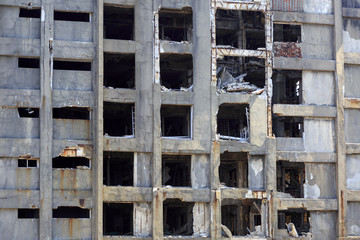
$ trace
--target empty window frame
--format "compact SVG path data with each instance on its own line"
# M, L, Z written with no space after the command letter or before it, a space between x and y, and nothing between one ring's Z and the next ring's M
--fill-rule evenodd
M21 68L40 68L40 59L38 58L18 58L18 67Z
M301 25L285 24L274 24L274 42L301 42Z
M104 53L104 86L114 88L124 88L135 89L135 54L120 54Z
M248 187L248 153L244 152L227 152L227 151L220 155L220 161L219 172L220 184L227 187L246 188Z
M132 103L127 104L123 103L104 102L104 109L103 113L104 125L104 134L111 136L134 136L135 132L135 105Z
M187 41L192 42L192 8L185 8L181 10L160 9L159 14L159 39L164 40L181 42L182 41Z
M19 17L28 18L40 18L41 16L41 9L39 8L33 8L29 9L25 8L20 8L19 15Z
M39 219L39 209L18 209L18 219Z
M109 186L133 186L134 170L134 153L126 152L104 152L103 157L103 184Z
M91 62L77 61L72 61L58 60L54 60L53 67L54 70L64 70L83 71L91 71Z
M220 139L229 140L249 140L249 128L250 124L249 119L249 104L223 104L219 106L219 110L217 116L217 133L220 134Z
M246 199L243 200L225 199L222 201L221 212L221 220L222 224L226 226L231 232L235 236L245 236L249 234L249 231L252 232L256 231L255 227L261 225L261 200Z
M18 109L18 113L21 118L39 118L39 108L27 108L19 107Z
M286 211L278 211L278 228L281 229L288 229L288 231L291 231L291 224L288 223L293 223L297 232L299 236L303 235L307 235L306 233L310 232L310 212L305 210L306 209L290 209Z
M171 105L161 105L161 137L174 137L187 138L191 138L191 106Z
M273 78L273 104L302 104L302 71L282 70L274 70L272 80Z
M276 137L302 137L303 130L303 126L304 118L302 117L282 117L274 115L273 116L273 131Z
M133 203L103 203L103 235L133 235Z
M89 22L91 21L90 17L90 13L81 12L77 12L59 11L54 11L54 20L61 21L66 21L85 22Z
M163 185L169 185L179 187L191 187L191 172L190 174L191 166L191 155L168 155L164 154L163 156L162 154L162 181Z
M193 82L193 62L192 55L188 54L160 54L160 81L162 86L168 89L180 90L183 88L188 88L192 86Z
M259 88L264 88L265 84L265 61L266 60L252 57L232 57L226 56L221 59L217 59L217 88L222 92L239 92L250 93L254 91L259 90Z
M53 118L56 119L70 119L89 120L90 118L90 112L89 108L81 107L65 107L61 108L53 108Z
M277 164L277 191L287 193L291 195L292 197L297 198L303 198L304 196L304 188L303 186L305 182L305 167L304 163L299 163L284 161L278 161Z
M193 209L194 203L190 202L183 202L178 199L166 199L163 203L163 223L164 235L193 235Z
M104 5L104 38L109 39L132 40L134 40L134 8L126 8Z
M78 207L66 207L62 206L55 209L53 209L53 218L90 218L90 209L85 209Z
M90 161L88 158L82 157L63 157L59 156L52 159L52 167L54 168L71 169L84 168L89 168L90 166Z
M252 11L246 11L228 10L218 9L216 12L216 45L225 45L230 46L241 49L257 50L259 48L265 48L265 17L262 12Z
M38 167L37 160L33 159L18 159L18 167L21 168L36 168Z

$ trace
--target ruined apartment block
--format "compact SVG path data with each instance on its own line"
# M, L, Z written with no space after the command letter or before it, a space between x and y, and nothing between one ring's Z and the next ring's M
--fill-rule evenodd
M211 240L228 239L288 239L297 238L311 240L360 239L360 109L360 0L88 0L74 1L52 0L1 0L0 8L0 238L5 240L66 239L142 240L201 239Z

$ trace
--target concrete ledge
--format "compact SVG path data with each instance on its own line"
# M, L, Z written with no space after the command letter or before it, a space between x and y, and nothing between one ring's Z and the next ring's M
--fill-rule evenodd
M344 63L347 64L351 64L360 65L360 53L344 52Z
M216 47L216 55L219 57L225 56L242 57L256 57L265 59L266 57L266 51L264 50L246 50L240 49L228 48Z
M0 106L19 107L40 107L40 90L36 90L10 89L0 89Z
M95 56L95 48L94 43L90 42L65 41L55 40L54 41L54 59L60 59L62 58L66 59L87 60L92 60ZM96 68L92 65L92 69Z
M210 193L211 195L211 190L209 189L202 189L184 188L172 187L170 188L162 188L161 190L163 194L163 199L164 201L169 198L170 199L180 199L181 201L188 202L210 202L211 198Z
M186 236L166 236L166 235L162 238L165 240L177 240L184 239L199 240L210 240L211 238L202 237ZM238 239L237 237L236 239Z
M161 104L170 104L189 105L193 105L194 101L194 92L175 91L170 91L168 92L161 92Z
M93 207L92 190L53 190L53 199L52 208L56 208L60 206L77 206L83 208L91 208Z
M267 193L264 191L252 191L248 189L240 188L220 188L221 192L221 199L260 199L267 198Z
M305 199L301 198L295 199L289 198L291 199L277 199L277 210L287 210L290 208L301 208L305 209L309 211L336 211L338 208L338 203L337 199Z
M197 154L209 154L210 152L210 145L207 143L205 144L201 141L187 139L177 138L179 139L171 138L161 138L162 146L162 153L177 153L182 154L180 153Z
M294 58L276 57L274 58L273 67L274 69L278 69L297 70L305 70L324 71L335 71L335 61L333 60L311 59L295 58Z
M276 159L279 160L287 160L291 162L304 162L323 163L336 163L336 153L332 153L320 152L322 153L314 152L310 152L290 151L280 151L276 153Z
M125 187L117 186L119 187L111 186L104 186L103 189L103 201L106 202L151 202L152 200L152 188L138 187Z
M346 154L360 154L360 143L346 143Z
M324 25L334 25L334 15L325 14L321 14L303 13L289 12L273 11L273 20L275 24L278 22L289 24L294 23L319 24Z
M104 52L119 53L135 53L136 51L136 45L137 45L135 41L127 40L118 40L108 39L104 39Z
M355 109L360 109L360 98L345 98L344 101L344 108Z
M135 138L116 137L104 136L103 139L104 151L118 151L133 152L137 151L138 152L146 152L142 147L140 142Z
M161 2L161 6L162 8L173 9L181 9L185 7L191 7L193 2L193 0L180 0L182 1L176 0L166 0Z
M132 6L136 5L136 1L138 0L104 0L104 4L108 4L108 5L112 4L117 5L128 6Z
M193 50L192 44L190 43L181 42L167 41L160 41L160 53L169 53L188 54L192 54Z
M104 102L110 102L129 103L133 103L136 101L137 95L137 91L132 89L114 89L104 88L103 90Z
M347 201L351 201L360 202L360 190L348 190L346 194L347 198Z
M12 38L8 38L0 37L0 55L15 56L16 56L40 57L40 40L38 39L28 39Z
M291 138L281 137L277 137L276 140L276 150L279 151L304 151L304 146L303 139L301 138Z
M32 158L40 158L40 140L38 139L28 139L6 138L0 138L0 157L12 157L17 158L20 156L30 155Z
M358 8L342 8L342 13L344 18L360 18L360 9Z
M301 117L301 116L305 117L334 118L336 117L336 107L325 106L307 105L298 105L278 104L274 104L273 107L273 113L279 116L288 116Z
M220 145L220 153L222 153L226 151L233 152L251 152L255 153L257 152L260 154L264 153L265 155L265 146L260 147L252 145L248 142L243 142L231 141L221 140L219 141Z
M54 90L53 93L53 107L57 107L74 106L85 107L94 108L95 104L95 96L94 92L90 91L78 91L58 90Z
M226 93L224 94L219 94L218 97L218 104L219 106L224 103L238 103L242 104L245 103L249 103L253 97L258 97L258 95L254 95L243 93Z
M0 190L0 208L39 208L40 204L40 191L38 190Z

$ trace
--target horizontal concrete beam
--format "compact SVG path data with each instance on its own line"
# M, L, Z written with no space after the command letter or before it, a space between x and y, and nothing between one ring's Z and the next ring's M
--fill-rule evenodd
M59 107L74 106L85 107L94 108L95 105L94 92L90 91L78 91L58 90L54 90L53 93L53 107ZM80 78L79 81L81 81Z
M0 208L39 208L40 204L40 191L38 190L0 190Z
M349 64L360 65L360 53L344 52L344 62L345 64Z
M336 155L335 153L317 152L311 152L291 151L280 151L276 153L276 157L278 161L280 160L284 160L292 162L302 162L321 163L336 163Z
M360 202L360 190L348 190L346 194L347 198L347 202L348 201Z
M53 201L52 206L53 208L57 208L60 206L75 206L83 208L92 208L93 206L92 191L90 190L53 190Z
M179 138L177 139L165 138L161 138L162 146L162 152L165 153L182 153L203 154L209 154L210 152L210 148L209 144L205 143L204 143L200 140L188 140ZM209 146L209 148L206 147Z
M127 236L129 237L125 236L103 236L102 239L105 240L152 240L152 238L150 237L141 237Z
M0 89L0 106L19 107L40 107L40 90L34 90L14 89Z
M0 157L13 157L17 158L21 156L30 156L33 158L40 158L40 143L39 139L27 139L5 138L0 138Z
M63 41L55 40L53 46L54 55L54 59L63 59L84 60L91 60L94 58L95 54L95 47L94 43L90 42L67 41ZM95 69L95 66L91 67Z
M136 187L126 187L104 186L103 189L103 201L106 202L151 202L152 200L152 188Z
M291 198L287 199L283 198L281 199L277 199L277 209L280 210L287 210L290 208L301 208L305 209L309 211L335 211L338 209L338 205L337 199L293 199Z
M241 103L239 104L246 103L250 103L252 98L257 97L258 97L258 95L254 95L241 93L227 93L223 94L219 94L218 97L218 104L219 106L224 103Z
M167 92L161 92L161 103L164 104L171 104L188 105L192 105L194 102L194 92L175 91L171 91Z
M90 1L86 0L68 1L59 0L55 0L54 3L54 10L74 11L81 12L93 12L94 10L94 4Z
M335 118L336 116L336 107L325 106L307 105L300 105L280 104L274 104L273 107L273 113L279 116L287 116L302 117L300 116L307 117L314 117L323 118L321 117L330 118Z
M169 41L160 41L160 53L169 53L188 54L192 54L193 50L192 44L190 43L177 42Z
M266 57L266 51L264 50L260 51L254 50L247 50L239 49L227 48L217 47L216 50L216 54L218 58L220 58L224 56L241 57L256 57L265 59Z
M298 138L292 137L294 138L288 137L277 137L276 140L276 150L279 151L304 151L304 143L302 138Z
M345 98L344 101L344 108L355 109L360 109L360 98Z
M103 98L104 102L110 102L129 103L134 103L136 100L138 92L136 90L128 89L113 89L105 88L103 89L103 93L104 97Z
M109 5L113 5L128 6L132 6L136 5L136 1L138 0L104 0L104 4Z
M296 70L305 70L324 71L335 71L335 61L333 60L311 59L295 58L276 57L274 58L273 67L275 69Z
M360 9L358 8L343 8L342 10L342 14L344 18L360 18Z
M135 53L136 51L136 47L137 43L135 41L127 40L118 40L108 39L104 39L104 52L115 53Z
M321 14L303 13L289 12L273 11L273 20L276 25L277 22L282 23L288 24L295 23L316 24L327 25L334 25L334 15L326 14Z
M156 2L162 5L156 6L157 7L161 6L161 8L168 9L181 9L185 7L189 7L192 6L193 2L193 0L180 0L182 1L176 0L165 0L167 1Z
M104 151L113 151L134 152L152 152L151 149L145 149L144 147L138 139L134 138L116 137L105 136L104 135L103 140Z
M163 200L170 199L180 199L181 201L188 202L210 202L210 193L211 193L210 189L201 189L183 188L179 188L175 187L177 188L161 188L161 192L163 193Z
M224 153L225 151L234 152L251 152L254 154L256 153L261 154L265 154L266 148L265 150L265 146L259 147L251 144L247 142L229 141L224 140L220 140L220 153Z
M216 1L216 6L214 6L218 9L238 10L259 11L265 11L266 6L261 4L260 2L241 2L241 4L232 0L224 0L220 1Z
M2 0L0 4L0 6L8 6L23 7L27 7L31 5L32 8L37 7L41 7L41 0L26 0L28 1L20 0Z
M93 147L92 145L92 141L74 140L53 140L53 152L52 150L53 157L56 157L62 155L72 157L79 156L83 157L92 158L92 151ZM72 155L72 154L76 154L77 155Z
M346 143L346 154L360 154L360 143Z
M15 56L40 57L40 40L38 39L30 39L12 38L8 38L0 37L0 55Z
M252 191L248 189L234 188L221 188L221 199L260 199L267 198L267 193L263 191Z

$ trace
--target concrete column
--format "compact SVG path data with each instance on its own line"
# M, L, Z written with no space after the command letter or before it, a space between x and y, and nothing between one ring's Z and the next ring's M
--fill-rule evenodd
M210 217L209 207L208 203L195 203L193 209L193 230L194 234L192 234L196 237L200 237L209 236L210 234L210 226L209 215Z
M134 207L133 216L134 221L133 222L134 236L139 237L147 237L151 236L152 228L152 218L151 203L134 203Z

